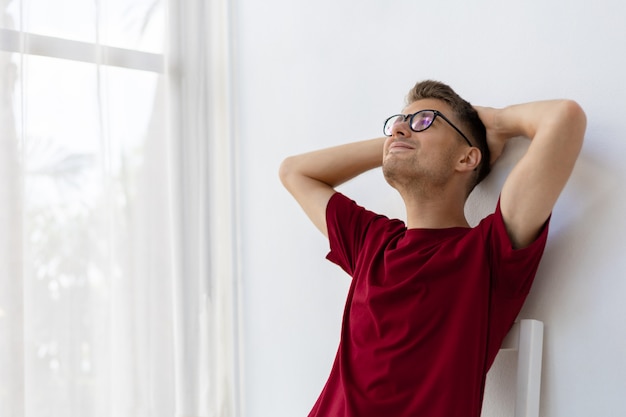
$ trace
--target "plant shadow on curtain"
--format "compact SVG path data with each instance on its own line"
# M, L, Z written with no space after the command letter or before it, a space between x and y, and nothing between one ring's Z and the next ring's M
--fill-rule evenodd
M0 417L174 416L181 407L177 402L176 358L184 355L179 329L181 316L202 317L203 311L181 311L180 280L180 260L181 244L177 184L170 137L167 80L164 74L40 56L0 51L0 370ZM195 336L185 332L185 343L201 344L207 330L195 328ZM0 12L5 23L15 17L7 13L12 1L0 1ZM188 384L202 386L202 379Z

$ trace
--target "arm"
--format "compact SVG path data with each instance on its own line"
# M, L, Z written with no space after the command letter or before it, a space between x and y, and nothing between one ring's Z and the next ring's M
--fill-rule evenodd
M282 162L279 173L282 183L297 201L314 224L324 235L328 236L326 221L326 206L331 197L335 192L335 187L371 169L381 166L382 162L383 146L385 138L380 138L352 143L289 157Z
M576 102L569 100L552 100L516 105L500 109L477 107L480 117L487 129L487 139L492 157L492 163L499 157L506 141L511 137L524 136L531 139L531 143L526 153L513 169L503 185L500 200L503 217L509 235L515 248L522 248L529 245L535 239L551 212L572 171L582 145L586 124L586 117L582 109Z

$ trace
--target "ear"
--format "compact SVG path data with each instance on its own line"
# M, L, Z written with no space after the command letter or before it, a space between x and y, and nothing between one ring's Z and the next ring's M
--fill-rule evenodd
M457 169L462 172L473 171L477 169L479 165L482 158L482 155L479 149L475 147L467 148L467 151L462 155L457 164Z

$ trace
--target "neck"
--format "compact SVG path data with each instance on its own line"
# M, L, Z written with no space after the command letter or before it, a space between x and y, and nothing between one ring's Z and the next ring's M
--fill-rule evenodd
M400 192L406 206L407 222L408 229L421 228L434 229L456 227L469 227L464 211L465 203L465 193L439 191L441 192L431 192L426 195L418 195Z

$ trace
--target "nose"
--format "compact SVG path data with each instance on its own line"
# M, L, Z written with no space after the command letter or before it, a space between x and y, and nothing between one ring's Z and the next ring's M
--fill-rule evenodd
M397 137L397 136L406 137L410 136L411 132L409 125L408 118L406 117L401 121L397 121L392 127L392 136Z

